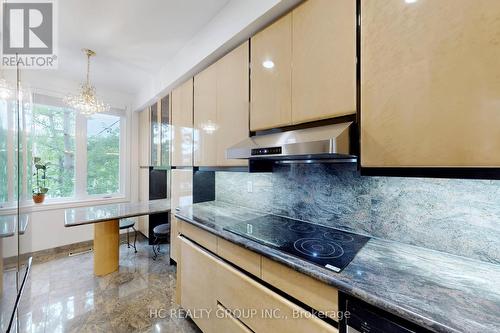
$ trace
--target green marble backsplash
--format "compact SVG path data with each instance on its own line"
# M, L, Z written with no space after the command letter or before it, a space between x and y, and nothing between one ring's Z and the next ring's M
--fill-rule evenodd
M299 165L276 166L273 173L252 173L216 172L216 199L222 201L352 231L472 258L500 265L500 181L486 180L437 179L415 178L369 177L360 176L353 165L316 164L308 165Z

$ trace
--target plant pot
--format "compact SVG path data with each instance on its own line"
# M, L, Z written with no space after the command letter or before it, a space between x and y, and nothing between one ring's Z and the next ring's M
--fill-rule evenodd
M45 198L45 194L33 194L33 199L34 203L38 204L43 203L43 202Z

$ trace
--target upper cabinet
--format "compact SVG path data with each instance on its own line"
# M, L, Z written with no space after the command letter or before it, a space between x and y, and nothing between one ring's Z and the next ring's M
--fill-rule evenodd
M292 11L292 43L293 47L292 58L292 122L295 124L303 122L316 120L356 113L356 1L350 0L309 0Z
M194 77L194 126L195 130L194 137L194 166L217 166L217 132L219 128L217 117L217 66L214 64L209 67Z
M150 108L148 107L139 113L139 163L140 167L146 167L150 166L151 158L150 153L151 155L150 144L150 135L151 137L150 128Z
M160 100L156 102L144 110L140 112L139 120L140 124L139 128L140 146L139 158L141 167L152 166L156 167L161 166L168 166L170 158L170 130L169 121L170 117L169 108L169 95L167 95Z
M362 8L361 33L362 38L361 89L361 163L363 167L451 167L500 166L500 67L497 62L500 57L500 2L492 0L451 0L406 2L399 0L385 0L383 6L377 1L361 1Z
M311 0L304 3L253 37L251 47L252 72L251 107L251 131L260 130L352 114L356 113L356 1L348 0Z
M160 155L161 166L170 166L170 142L171 138L170 131L170 95L165 95L159 102L161 112L160 117Z
M171 103L172 109L171 113L172 117L171 121L172 125L172 143L171 162L172 166L193 166L193 158L192 154L193 144L193 79L191 78L172 91L172 99Z
M251 75L251 108L250 127L252 131L284 126L291 124L292 120L291 76L292 46L292 16L291 13L280 19L264 30L256 34L251 40L251 62L252 66Z
M249 131L249 43L245 42L199 74L194 79L194 94L195 98L194 107L195 141L195 166L243 166L247 164L247 160L226 160L226 149L248 137Z
M150 160L151 166L159 166L161 159L161 134L160 130L161 126L160 127L161 117L161 111L157 102L156 102L150 106L150 141L151 139L150 146L151 153Z
M247 41L222 58L217 63L217 119L220 127L217 136L217 161L219 166L236 166L247 165L247 160L230 160L226 159L226 149L243 140L249 136L249 43Z

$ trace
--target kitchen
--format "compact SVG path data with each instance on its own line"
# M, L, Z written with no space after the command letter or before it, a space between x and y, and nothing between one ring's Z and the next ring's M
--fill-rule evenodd
M247 1L227 0L152 1L144 6L128 0L120 9L123 37L106 22L111 6L74 0L57 4L58 14L81 12L84 17L92 17L88 35L80 36L84 28L65 15L59 15L59 68L43 71L23 67L3 69L0 93L2 100L0 141L2 169L0 214L3 261L2 330L10 332L355 332L500 332L500 173L499 106L500 6L495 0L374 0ZM86 74L79 96L81 75Z

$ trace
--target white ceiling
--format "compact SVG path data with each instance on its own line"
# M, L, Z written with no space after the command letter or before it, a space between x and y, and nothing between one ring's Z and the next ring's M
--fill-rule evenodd
M85 57L80 49L89 48L97 52L91 63L91 79L97 88L108 89L127 94L135 94L163 63L169 60L227 4L229 0L65 0L58 1L59 21L59 67L56 73L49 74L71 80L83 80L85 68Z
M181 80L192 75L218 58L296 4L302 0L57 0L58 16L58 70L26 70L22 76L24 82L33 88L63 94L76 91L85 74L86 59L81 49L89 48L97 52L91 63L91 81L96 87L98 95L113 106L139 110L175 86Z

